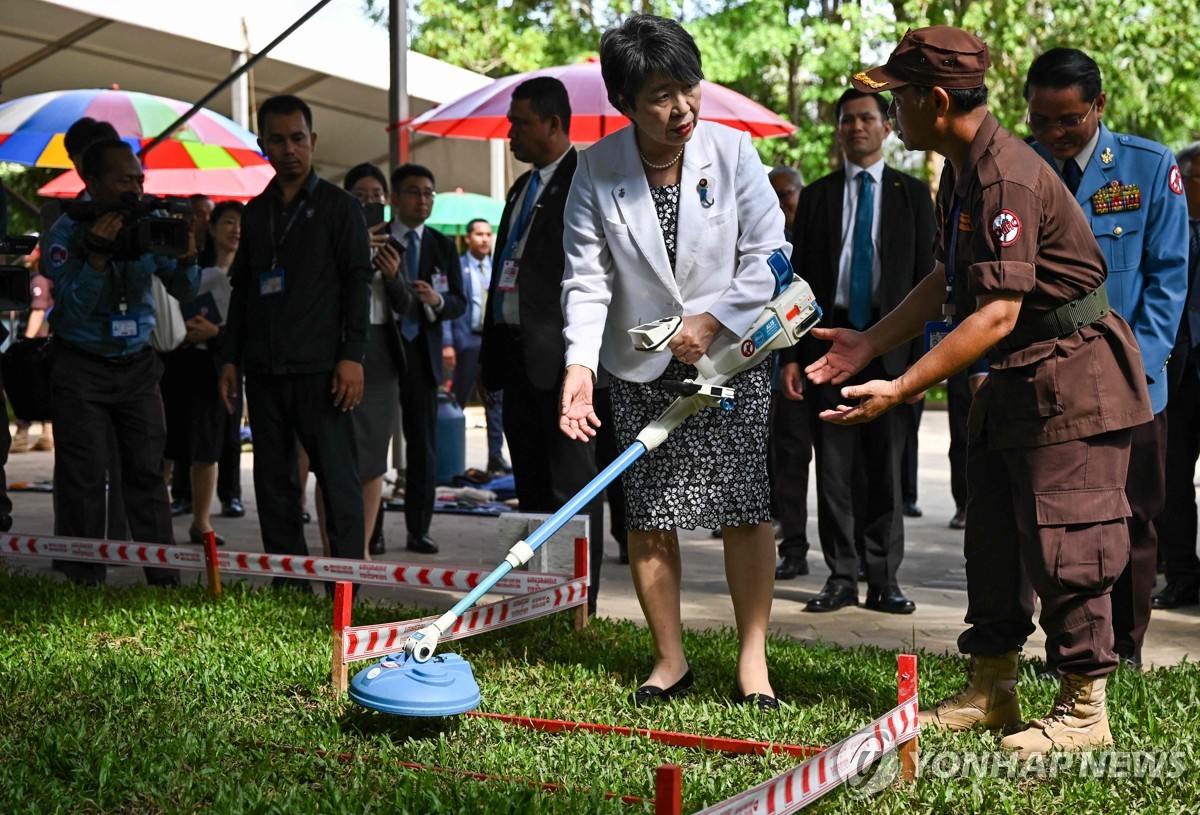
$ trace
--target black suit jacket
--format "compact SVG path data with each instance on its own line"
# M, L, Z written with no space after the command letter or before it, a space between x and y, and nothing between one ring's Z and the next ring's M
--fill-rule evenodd
M927 185L903 173L886 166L883 171L879 254L881 265L879 300L879 315L883 316L895 308L934 267L935 218L931 192ZM845 175L844 169L837 169L802 190L794 223L792 262L796 273L809 283L825 316L821 324L829 325L834 306L841 250ZM891 377L899 376L924 353L924 341L922 337L886 352L880 359L886 372ZM804 366L816 360L828 349L828 343L806 335L796 346L790 359Z
M435 272L446 273L448 291L441 293L445 303L436 323L428 321L421 300L413 296L407 314L420 322L420 332L412 343L414 353L406 360L409 370L424 368L424 372L436 383L442 380L442 342L443 334L442 321L453 319L462 315L466 309L459 254L453 239L428 226L424 226L420 248L419 278L432 286ZM401 270L405 270L406 266L402 259Z
M487 308L481 352L482 378L485 389L502 390L511 370L516 366L523 368L531 384L540 389L550 390L558 387L564 370L565 344L562 335L564 324L561 307L561 284L565 266L563 212L577 164L577 152L572 147L564 157L539 198L522 257L517 282L522 343L518 349L513 347L511 333L494 321L491 307ZM511 221L515 216L515 205L531 176L531 171L521 176L509 190L497 238L496 264L507 240ZM488 298L494 298L502 270L494 266Z

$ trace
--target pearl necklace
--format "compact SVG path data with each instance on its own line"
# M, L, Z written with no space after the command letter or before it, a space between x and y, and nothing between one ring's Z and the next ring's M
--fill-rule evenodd
M663 164L654 164L648 160L639 148L639 155L644 165L655 170L664 170L669 168L679 161L684 151L685 146L681 146L678 152L670 161Z

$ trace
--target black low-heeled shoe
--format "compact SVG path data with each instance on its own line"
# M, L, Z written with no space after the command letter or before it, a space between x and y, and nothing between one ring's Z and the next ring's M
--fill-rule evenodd
M682 678L666 689L651 685L639 686L631 697L631 703L635 708L662 701L669 701L687 694L693 690L694 680L692 671L690 667Z
M739 701L740 704L757 707L758 710L773 711L780 711L780 704L777 698L764 693L751 693L743 696Z

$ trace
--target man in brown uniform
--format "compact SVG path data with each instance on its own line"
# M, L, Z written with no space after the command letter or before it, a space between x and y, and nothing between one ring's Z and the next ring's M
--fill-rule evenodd
M925 331L935 346L900 378L843 388L846 404L821 414L827 422L867 422L986 354L991 368L971 410L968 461L970 492L965 543L969 627L959 638L960 650L974 657L969 687L920 716L923 725L952 730L1019 725L1020 713L1015 692L1018 651L1032 631L1033 603L1022 590L1022 565L1043 602L1041 621L1051 659L1063 676L1052 712L1001 742L1024 757L1054 749L1083 749L1112 743L1105 707L1105 680L1118 663L1114 650L1109 591L1128 559L1127 502L1124 491L1131 428L1151 418L1140 355L1128 325L1106 305L1104 260L1082 212L1051 167L999 124L986 108L985 72L990 62L985 43L970 34L947 26L909 31L884 66L854 76L854 86L869 92L892 92L892 112L907 149L938 151L947 157L937 200L939 232L935 247L938 266L899 307L866 332L816 329L815 336L834 341L829 352L806 369L811 381L840 383L882 352Z

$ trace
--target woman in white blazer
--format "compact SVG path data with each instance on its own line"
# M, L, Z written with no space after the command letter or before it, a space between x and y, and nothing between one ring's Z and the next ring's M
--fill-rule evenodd
M765 261L779 247L788 255L782 211L748 135L712 122L699 122L701 59L693 39L674 21L642 14L605 33L601 41L601 67L610 101L634 123L582 152L564 213L566 266L563 287L566 357L561 428L568 436L586 441L599 425L591 404L593 381L601 365L612 375L613 424L621 448L674 399L656 380L695 377L693 365L712 343L730 343L747 330L774 294L774 278ZM727 579L741 645L736 672L739 701L765 709L779 709L767 670L765 643L773 590L774 558L766 466L770 360L733 378L738 403L733 411L705 410L688 420L660 447L637 462L623 475L629 506L629 556L637 593L655 642L656 662L647 680L632 696L635 705L671 699L692 691L694 679L683 651L680 605L681 564L677 528L723 528ZM671 315L682 315L685 326L669 344L670 355L635 351L626 331L633 326Z

